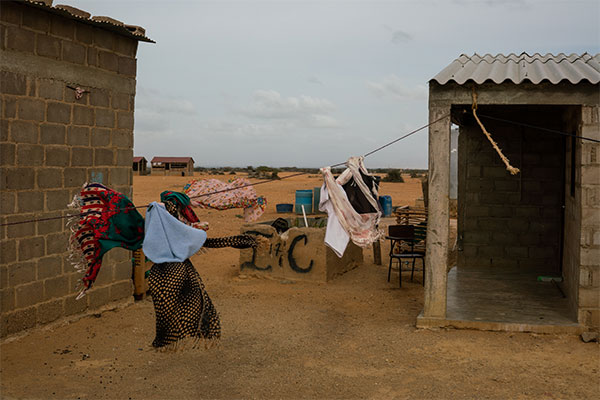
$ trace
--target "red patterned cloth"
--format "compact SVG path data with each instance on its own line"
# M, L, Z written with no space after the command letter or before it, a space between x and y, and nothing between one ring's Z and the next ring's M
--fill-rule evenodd
M131 201L125 196L98 183L85 184L80 193L69 206L77 210L80 214L72 216L69 222L71 233L69 244L71 253L71 259L77 269L85 272L82 282L84 287L80 294L81 297L92 285L96 279L102 264L102 257L109 250L115 247L120 247L131 250L136 250L141 247L144 237L144 220Z

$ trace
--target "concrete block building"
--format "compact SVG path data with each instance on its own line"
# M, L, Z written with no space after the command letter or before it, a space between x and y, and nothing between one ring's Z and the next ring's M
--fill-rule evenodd
M151 161L151 174L154 175L177 176L193 176L194 170L194 161L192 157L153 157Z
M524 54L473 56L462 55L431 80L429 86L429 220L427 239L425 305L418 322L422 326L459 326L488 329L527 330L549 332L596 329L600 327L600 158L600 54L532 55ZM451 123L459 126L458 151L458 240L449 244L449 176ZM519 174L511 175L484 134L473 113L474 106L478 117L512 165L520 169ZM458 252L457 267L447 265L447 254L452 245Z
M81 277L71 266L66 254L68 233L65 219L51 219L67 215L67 205L85 182L97 181L128 195L132 195L132 161L134 106L136 83L136 54L139 41L151 42L141 27L127 25L108 17L92 17L87 12L63 5L53 6L51 1L0 1L0 94L1 98L0 141L0 225L0 337L64 317L99 308L111 302L129 300L132 294L130 253L121 249L109 253L94 289L81 300L76 300L76 285ZM39 220L22 224L17 222Z

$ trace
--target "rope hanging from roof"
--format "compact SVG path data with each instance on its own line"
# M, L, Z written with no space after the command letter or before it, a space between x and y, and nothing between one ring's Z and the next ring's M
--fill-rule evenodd
M504 163L507 169L512 175L517 175L520 171L519 169L510 165L510 161L508 159L503 153L484 126L477 115L476 111L477 109L477 94L473 86L472 95L473 100L472 107L472 111L475 118L480 127L485 135L492 145L492 146L496 151Z

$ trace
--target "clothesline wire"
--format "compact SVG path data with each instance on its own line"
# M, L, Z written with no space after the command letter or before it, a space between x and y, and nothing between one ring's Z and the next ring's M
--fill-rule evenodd
M363 155L364 158L387 147L398 142L399 141L419 132L420 131L441 120L448 117L450 115L448 114L429 123L406 134L378 148ZM249 184L234 188L223 189L221 190L205 194L194 196L190 196L190 199L207 196L220 193L247 187L252 186L256 186L261 184L268 183L278 180L287 179L293 177L310 173L311 172L300 172L300 173L280 178L276 178L265 181L252 184ZM334 164L330 166L332 168L340 166L345 165L345 162L339 162L341 163Z
M224 189L213 192L190 197L190 199L208 196L252 186L256 186L302 175L310 173L311 172L301 172L280 178L273 178L260 182L245 185L233 188ZM398 138L363 155L364 158L419 132L433 124L451 116L447 114ZM79 216L79 217L94 213L93 211L89 211L76 214L70 214L62 216L50 217L0 224L0 227L5 226L9 226L37 222L43 222L52 220L65 219ZM123 210L128 210L142 208L147 208L150 204L138 206L129 206L122 209ZM341 166L345 164L345 162L330 165L331 168Z
M600 143L600 140L595 139L574 134L552 129L543 127L536 126L525 123L513 121L508 120L496 117L489 116L481 114L478 114L480 117L501 122L505 122L511 124L525 127L542 131L546 131L552 133L574 138L586 140L597 143Z

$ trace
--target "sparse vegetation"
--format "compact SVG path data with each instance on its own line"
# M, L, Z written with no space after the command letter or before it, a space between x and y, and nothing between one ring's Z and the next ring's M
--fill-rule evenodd
M402 171L398 169L389 169L386 176L383 180L385 182L393 182L402 183L405 181L402 177Z

